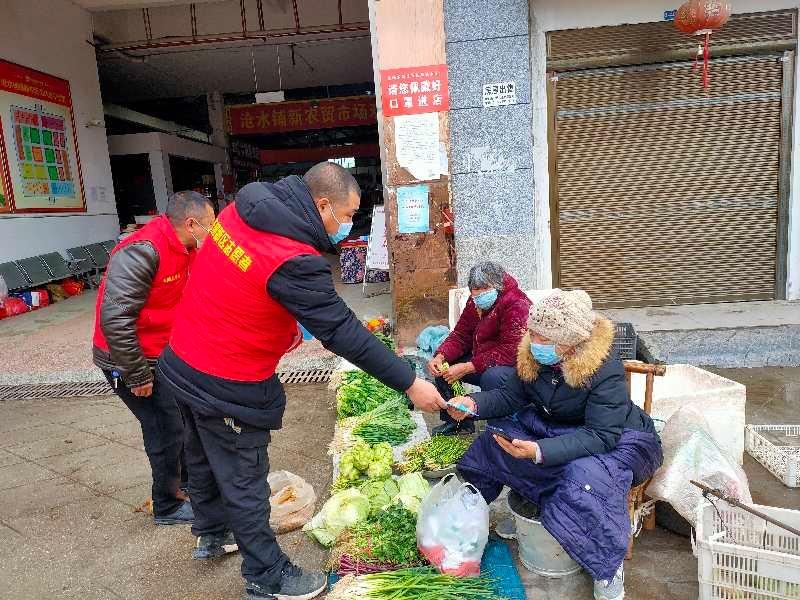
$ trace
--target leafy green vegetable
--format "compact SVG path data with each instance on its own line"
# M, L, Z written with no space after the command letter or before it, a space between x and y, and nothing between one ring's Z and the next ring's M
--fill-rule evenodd
M432 567L419 567L364 575L357 577L350 576L341 580L327 596L327 600L505 600L505 597L497 593L495 580L485 577L460 577L440 574Z
M408 449L404 452L405 461L399 464L400 471L406 473L424 470L439 470L457 463L470 447L472 442L471 438L463 436L436 436Z
M417 426L412 419L404 399L396 398L387 401L371 411L357 418L356 424L352 431L353 435L371 443L387 442L393 446L405 443Z
M375 408L388 400L399 398L406 399L404 395L383 384L375 378L362 371L348 371L341 375L342 384L338 389L336 394L337 414L338 419L361 415Z
M356 489L350 488L334 495L324 504L322 509L302 528L306 533L324 546L328 547L332 546L343 531L361 521L365 520L369 514L370 506L368 498Z
M374 332L375 337L376 337L385 345L391 350L394 351L396 350L396 345L394 341L391 337L380 332Z
M430 490L430 485L428 481L424 479L420 473L412 473L401 476L397 482L399 493L416 497L421 500L427 495Z
M369 500L372 513L382 510L390 505L398 494L401 492L397 482L390 477L385 479L377 479L369 480L361 485L359 489Z
M460 380L456 380L451 384L451 388L455 396L458 397L465 396L466 392L462 382ZM446 372L450 367L447 362L443 362L441 368L442 368L442 372Z
M399 505L390 505L386 509L375 513L351 529L343 550L354 558L409 566L421 563L422 559L417 548L416 531L416 514Z
M334 493L355 485L361 480L367 478L385 478L391 476L394 458L391 446L387 443L379 443L372 446L362 439L358 439L353 447L342 454L339 464L339 478L332 484L331 492Z

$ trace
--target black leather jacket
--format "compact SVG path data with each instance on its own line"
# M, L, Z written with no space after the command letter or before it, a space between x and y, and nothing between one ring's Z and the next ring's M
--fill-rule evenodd
M137 387L153 381L154 360L148 360L142 352L138 337L136 324L141 310L147 301L159 263L159 256L154 244L142 240L123 247L113 254L106 273L105 290L100 307L99 324L109 346L109 353L93 346L93 362L100 368L107 371L118 370L126 387Z

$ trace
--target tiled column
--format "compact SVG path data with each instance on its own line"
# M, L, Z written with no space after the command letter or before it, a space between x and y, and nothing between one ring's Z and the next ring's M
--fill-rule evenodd
M529 17L527 0L445 0L446 51L450 83L450 123L452 198L455 216L456 259L459 285L465 285L470 266L484 260L496 260L518 278L524 289L536 287L536 251L533 181L533 152L531 103ZM483 106L483 84L515 82L517 104L487 108Z

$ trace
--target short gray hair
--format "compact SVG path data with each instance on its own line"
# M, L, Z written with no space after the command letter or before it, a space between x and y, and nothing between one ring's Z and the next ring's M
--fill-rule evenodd
M468 288L472 290L490 287L502 292L504 288L503 281L506 271L501 265L490 261L475 264L470 270L468 280Z
M213 205L207 197L197 192L187 190L177 192L171 195L168 200L166 214L170 221L174 225L178 225L190 218L198 218L204 216L210 206L213 210Z

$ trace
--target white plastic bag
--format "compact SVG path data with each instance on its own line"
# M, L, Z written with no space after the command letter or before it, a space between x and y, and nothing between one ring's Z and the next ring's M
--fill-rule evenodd
M313 515L316 499L316 495L312 486L299 476L287 471L276 471L268 474L268 483L271 491L271 495L269 500L271 509L270 518L270 527L277 533L283 533L297 529L305 525Z
M480 565L484 550L488 540L489 526L489 507L475 487L467 483L461 485L454 474L450 474L433 487L421 504L417 522L417 542L421 553L442 573L465 577L480 576Z
M735 458L726 453L712 436L705 418L698 409L686 406L672 414L660 435L664 454L663 466L657 471L646 491L651 498L668 502L678 513L692 525L696 525L697 507L704 502L701 490L691 484L690 480L701 481L709 487L720 490L743 503L752 503L747 476Z

